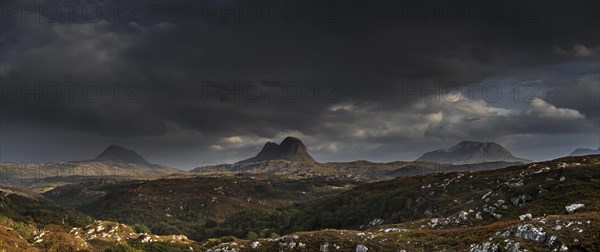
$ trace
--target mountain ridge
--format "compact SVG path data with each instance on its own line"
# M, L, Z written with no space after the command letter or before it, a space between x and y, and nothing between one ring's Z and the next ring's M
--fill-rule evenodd
M425 153L414 161L427 161L440 163L463 164L470 164L501 161L510 162L530 162L530 160L516 157L502 146L499 144L492 142L486 142L468 141L464 140L453 146L446 148L436 150Z
M119 163L131 163L143 165L152 165L146 159L136 152L132 150L127 149L117 145L110 145L93 160L95 161L109 161Z
M265 161L278 160L282 160L299 162L306 163L317 163L308 153L307 149L303 142L299 139L295 137L288 136L279 144L274 143L269 141L265 144L261 150L256 156L237 162L236 164L252 163Z
M569 154L569 156L580 156L589 155L600 154L600 146L599 148L595 150L590 148L578 148Z

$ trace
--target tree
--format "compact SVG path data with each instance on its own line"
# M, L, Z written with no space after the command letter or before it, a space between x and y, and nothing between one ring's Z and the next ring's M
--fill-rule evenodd
M146 226L142 224L134 224L132 227L134 231L134 232L139 233L146 233L151 234L151 229Z
M251 231L249 231L246 237L249 240L255 240L259 238L259 237L255 232Z

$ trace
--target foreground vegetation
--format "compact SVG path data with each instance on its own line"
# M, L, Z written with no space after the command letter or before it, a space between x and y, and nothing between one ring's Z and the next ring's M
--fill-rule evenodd
M323 178L289 179L264 175L232 174L195 177L107 183L107 181L95 181L59 187L44 194L48 198L62 205L69 206L98 219L116 221L127 224L147 227L152 233L164 235L171 234L183 234L194 240L198 240L226 236L246 237L251 231L260 237L270 237L274 232L272 227L278 227L287 223L290 217L287 213L277 210L293 203L313 200L323 196L340 192L355 186L358 182L351 180L331 180Z

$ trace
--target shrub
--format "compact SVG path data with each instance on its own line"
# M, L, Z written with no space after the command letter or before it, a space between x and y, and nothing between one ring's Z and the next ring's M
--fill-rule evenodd
M204 227L207 228L213 228L217 226L217 222L213 219L209 219L205 222Z

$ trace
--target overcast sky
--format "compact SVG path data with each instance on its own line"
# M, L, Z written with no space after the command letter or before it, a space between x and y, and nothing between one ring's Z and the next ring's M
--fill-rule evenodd
M234 162L255 155L266 141L280 142L287 135L299 137L318 162L361 160L377 161L414 160L426 151L451 146L463 140L499 142L517 156L534 160L544 160L566 155L576 148L598 148L600 144L600 4L593 1L558 1L494 3L457 2L372 1L286 2L185 1L93 1L40 2L3 0L0 12L0 77L1 83L0 162L39 162L92 159L111 143L137 151L151 162L188 170L208 162Z

